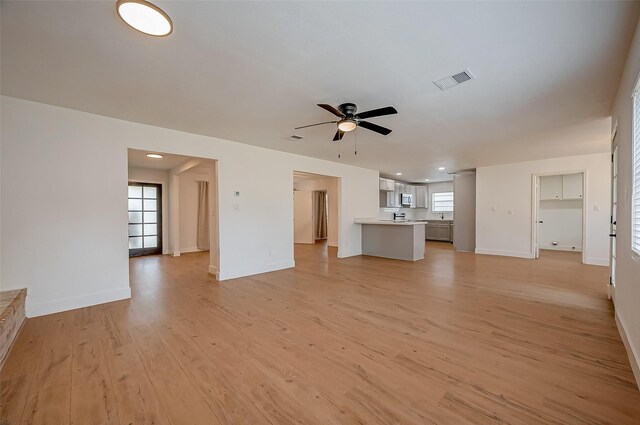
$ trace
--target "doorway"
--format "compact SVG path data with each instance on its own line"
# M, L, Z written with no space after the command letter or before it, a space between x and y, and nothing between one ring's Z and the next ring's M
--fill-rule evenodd
M128 187L128 227L129 257L162 254L162 188L160 184L153 184L133 182L129 182Z
M152 152L128 149L128 167L129 237L130 257L155 254L166 254L178 257L187 253L201 253L198 258L208 258L208 273L219 276L219 237L217 160L158 152Z
M574 252L576 261L584 263L585 251L585 215L584 204L585 173L581 172L573 172L539 175L535 176L533 235L534 253L535 258L540 258L540 250L544 250L546 254L551 254L555 251Z
M293 199L294 209L293 213L294 246L297 251L304 250L304 246L312 245L316 246L329 256L337 257L338 253L339 203L339 178L330 176L294 171L293 176Z

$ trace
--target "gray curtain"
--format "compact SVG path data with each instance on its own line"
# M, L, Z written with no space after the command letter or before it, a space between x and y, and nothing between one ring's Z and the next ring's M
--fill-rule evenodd
M197 248L201 250L209 250L210 245L209 242L209 211L208 188L208 181L198 181L198 205L197 228Z
M327 193L323 191L314 191L315 205L316 210L315 213L316 220L315 227L315 231L316 239L327 239Z

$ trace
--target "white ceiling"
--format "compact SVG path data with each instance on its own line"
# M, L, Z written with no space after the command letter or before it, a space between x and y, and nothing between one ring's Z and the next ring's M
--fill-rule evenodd
M189 169L190 172L201 172L208 173L210 169L208 159L165 153L160 153L164 157L162 158L150 158L146 156L149 153L159 153L154 151L151 152L142 150L128 149L128 166L133 167L153 169L166 171L177 167L185 163L194 159L201 159L202 163L195 166Z
M128 27L116 17L115 0L98 2L48 1L4 1L1 7L1 86L2 94L139 122L201 134L337 161L338 146L330 141L336 129L328 125L298 131L303 141L287 141L294 127L333 119L315 104L356 102L361 110L393 105L400 114L370 120L394 130L387 138L360 128L358 132L358 155L354 156L354 133L344 138L341 162L377 169L390 176L402 171L404 181L436 180L448 171L498 163L606 151L610 129L608 116L639 11L638 2L155 2L172 17L176 30L169 38L147 37ZM442 92L431 82L469 67L478 79Z

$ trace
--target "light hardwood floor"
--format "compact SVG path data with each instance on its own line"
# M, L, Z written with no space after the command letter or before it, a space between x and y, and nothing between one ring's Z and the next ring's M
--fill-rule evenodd
M580 265L574 254L544 253L538 261L455 253L448 244L428 244L425 260L413 263L365 257L338 260L321 245L296 247L297 268L219 283L207 276L207 255L157 256L130 260L133 299L28 320L3 370L1 380L1 424L284 424L295 423L318 424L555 424L640 424L640 397L604 291L608 273L606 268Z

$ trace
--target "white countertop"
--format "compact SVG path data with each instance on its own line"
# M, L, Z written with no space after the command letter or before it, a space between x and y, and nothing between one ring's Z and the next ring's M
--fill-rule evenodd
M428 222L407 221L403 221L383 220L367 218L357 218L353 220L357 224L367 224L382 225L405 226L425 225Z

